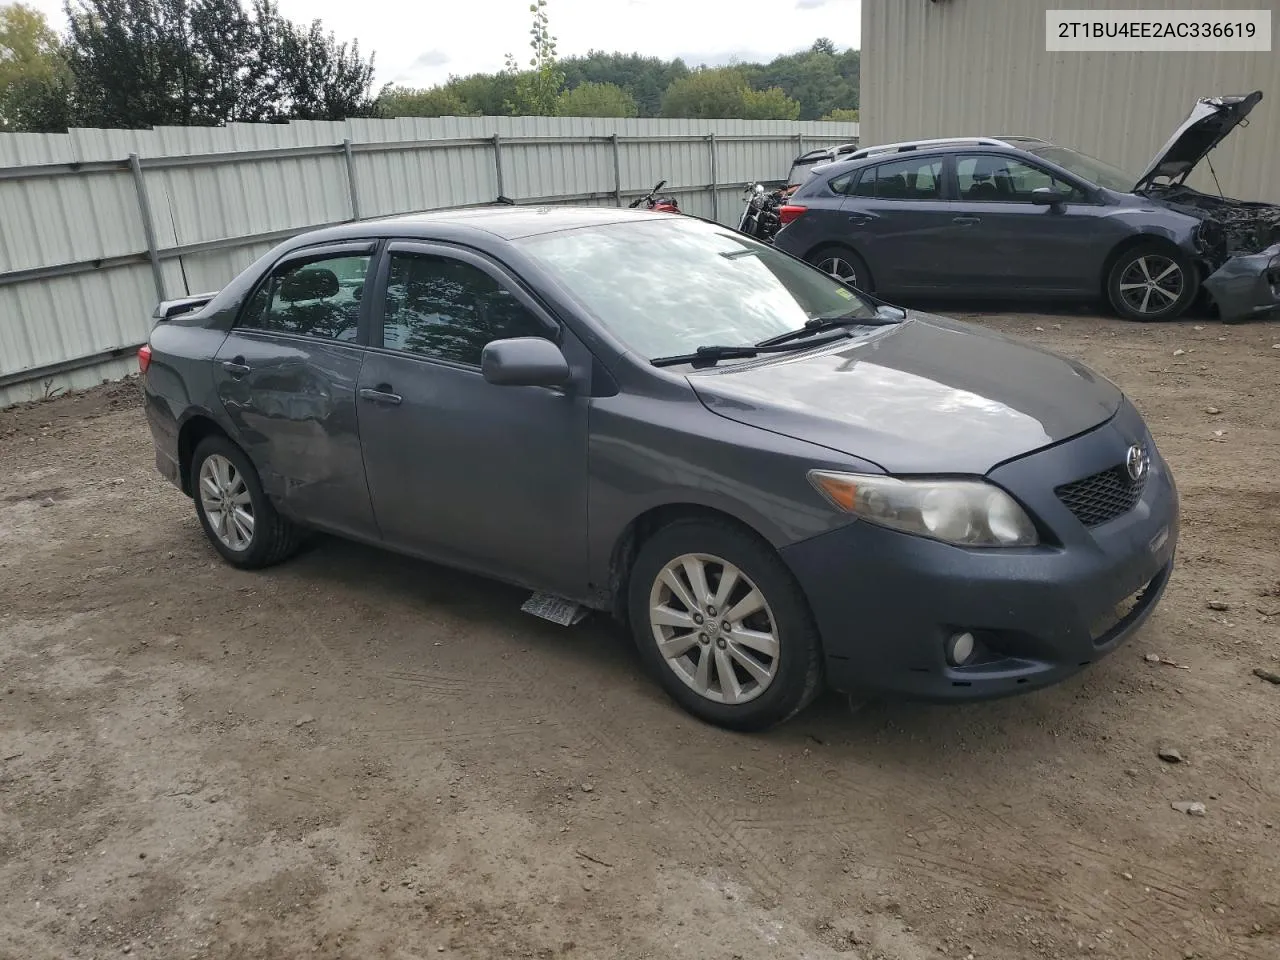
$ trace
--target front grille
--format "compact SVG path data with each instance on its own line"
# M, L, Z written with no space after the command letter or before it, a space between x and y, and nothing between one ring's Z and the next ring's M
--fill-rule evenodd
M1146 475L1136 482L1130 478L1125 466L1118 466L1055 488L1055 493L1076 518L1086 527L1094 527L1114 519L1132 509L1140 499L1145 485Z

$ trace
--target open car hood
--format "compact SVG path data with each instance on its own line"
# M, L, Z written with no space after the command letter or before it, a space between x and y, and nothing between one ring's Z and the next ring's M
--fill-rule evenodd
M1232 95L1199 99L1191 112L1153 159L1134 187L1134 193L1154 184L1156 178L1166 178L1172 183L1183 182L1197 164L1237 126L1243 121L1264 95L1260 90L1246 95Z

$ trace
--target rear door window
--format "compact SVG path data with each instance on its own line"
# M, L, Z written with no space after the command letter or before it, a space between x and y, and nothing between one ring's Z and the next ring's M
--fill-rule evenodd
M941 200L941 189L943 161L941 157L922 158L914 157L909 159L886 162L863 170L851 192L853 196L883 200Z
M362 298L371 256L360 254L291 262L275 270L254 294L241 317L238 327L263 331L353 342L357 339Z

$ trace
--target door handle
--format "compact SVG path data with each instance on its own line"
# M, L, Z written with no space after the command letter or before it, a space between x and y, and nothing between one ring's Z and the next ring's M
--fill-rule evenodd
M251 366L244 362L244 358L239 356L232 360L223 361L222 365L223 369L234 377L241 377L251 372Z
M854 214L848 216L848 220L855 225L861 225L869 223L874 219L872 217L864 214Z
M365 388L359 389L359 394L362 399L381 404L394 406L402 403L402 396L391 392L389 385L380 385L379 389Z
M961 225L971 225L979 223L981 218L975 215L962 215L954 217L952 222Z

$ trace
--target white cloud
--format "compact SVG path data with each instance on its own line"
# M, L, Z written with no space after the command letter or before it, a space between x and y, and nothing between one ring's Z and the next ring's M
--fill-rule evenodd
M860 0L822 0L692 0L629 0L625 3L605 3L600 0L549 0L547 9L561 55L584 54L593 49L672 58L691 48L706 50L693 63L726 62L734 51L757 51L750 56L764 58L806 47L819 37L829 37L839 49L860 46ZM466 0L460 3L436 2L412 5L399 0L278 0L282 14L299 22L318 19L341 40L358 40L362 53L376 52L376 87L388 81L421 86L445 81L449 75L502 70L506 53L525 55L529 40L529 0ZM26 0L43 11L60 30L65 24L61 0ZM831 16L834 5L841 7L839 16Z

